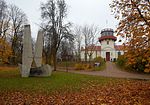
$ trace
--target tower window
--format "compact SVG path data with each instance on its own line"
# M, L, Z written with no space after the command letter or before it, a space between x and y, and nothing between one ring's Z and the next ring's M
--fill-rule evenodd
M107 41L107 45L109 45L109 41Z
M120 50L118 53L118 56L122 55L121 54Z

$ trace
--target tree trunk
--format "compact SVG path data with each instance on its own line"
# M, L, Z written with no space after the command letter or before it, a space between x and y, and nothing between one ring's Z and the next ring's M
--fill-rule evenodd
M50 58L51 60L50 54L45 54L45 56L46 64L50 64Z
M85 51L85 62L87 62L87 51Z
M56 62L57 64L56 55L57 53L55 48L52 48L51 52L52 51L50 54L50 57L48 58L49 62L48 64L52 65L54 67L54 71L56 71L56 65L57 67Z
M55 63L57 63L56 60L57 62L56 57L56 53L54 53L53 58L54 67L54 71L56 71L57 64Z
M89 61L90 63L92 59L92 55L89 55Z

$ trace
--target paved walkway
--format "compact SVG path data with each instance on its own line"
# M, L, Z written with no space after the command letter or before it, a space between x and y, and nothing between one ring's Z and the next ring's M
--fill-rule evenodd
M68 72L70 72L83 74L92 75L102 76L109 77L125 78L134 79L141 79L150 80L150 74L144 74L132 73L124 71L119 70L119 68L117 68L117 67L114 63L110 62L106 62L106 69L102 71L76 71L72 70Z

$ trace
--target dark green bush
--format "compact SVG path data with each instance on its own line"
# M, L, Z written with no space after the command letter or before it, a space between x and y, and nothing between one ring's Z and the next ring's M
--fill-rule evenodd
M105 62L103 58L101 57L96 57L98 58L94 58L93 61L96 62L100 63L101 65L105 64Z
M143 57L141 56L137 57L136 57L135 61L137 61L133 64L128 66L134 71L143 72L144 72L144 71L146 67L144 66L148 63L144 62L142 62Z
M122 55L118 57L117 62L116 64L120 67L127 70L139 72L144 72L145 68L146 70L146 65L148 64L146 60L144 62L143 59L144 59L143 56L138 56L134 57L134 62L131 62L131 59L130 59L126 57L124 56L126 55Z
M117 65L123 68L127 67L126 66L127 59L126 58L124 55L120 55L117 60Z

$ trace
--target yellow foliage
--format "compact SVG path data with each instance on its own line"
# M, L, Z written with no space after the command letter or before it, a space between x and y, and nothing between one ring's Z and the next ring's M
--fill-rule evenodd
M144 71L145 73L149 73L150 71L150 69L145 69Z
M84 64L83 68L85 69L83 70L89 70L93 68L91 64Z
M146 59L142 59L142 62L146 62Z
M112 4L111 5L112 10L119 21L119 25L116 31L117 34L123 36L121 37L125 37L127 40L125 44L126 46L126 51L127 65L131 66L132 68L137 70L139 71L150 72L150 32L150 10L149 12L150 3L149 1L141 0L113 0Z
M8 60L12 55L12 52L11 47L8 42L1 38L0 39L0 63L3 63L1 64L5 63L9 63Z
M78 63L76 64L75 65L75 69L78 70L92 70L93 68L94 67L90 64L86 64Z
M83 65L81 63L77 63L76 65L75 63L75 69L78 70L84 70Z

